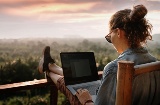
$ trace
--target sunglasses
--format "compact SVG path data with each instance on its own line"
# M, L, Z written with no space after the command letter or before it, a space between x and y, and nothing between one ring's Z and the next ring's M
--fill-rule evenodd
M110 43L112 43L111 38L111 33L116 30L118 29L116 28L117 29L113 29L110 33L105 36L105 39Z

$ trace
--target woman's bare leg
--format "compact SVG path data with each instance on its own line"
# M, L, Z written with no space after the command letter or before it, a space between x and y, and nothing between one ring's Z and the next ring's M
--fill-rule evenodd
M58 90L60 90L68 99L71 105L81 105L81 104L76 96L71 93L66 87L65 85L63 76L62 76L58 74L56 74L51 71L47 73L49 74L48 75L56 85ZM52 66L53 71L57 69L58 68L54 69L53 70L54 66L53 68Z
M58 80L58 79L62 77L63 77L63 72L62 68L54 63L53 64L49 63L48 68L49 66L49 70L47 74L52 80L56 85Z
M49 70L54 73L59 75L63 76L63 69L59 66L54 63L53 64L49 63L48 67L49 65Z
M63 77L63 76L56 74L52 72L49 72L48 75L56 85L58 80L58 79L62 77Z
M51 80L55 83L57 87L61 92L65 94L66 98L67 96L69 100L71 104L72 105L80 105L80 103L76 96L73 95L66 87L64 81L63 75L63 71L61 67L55 64L55 62L50 55L50 47L48 46L47 45L44 49L43 53L43 57L41 59L39 63L38 69L40 73L42 73L46 72L46 75L51 78Z

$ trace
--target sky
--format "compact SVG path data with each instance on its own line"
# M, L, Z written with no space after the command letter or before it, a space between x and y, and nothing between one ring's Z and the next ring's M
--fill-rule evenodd
M152 34L156 34L160 33L160 0L0 0L0 39L4 39L31 38L103 38L109 31L108 26L108 22L110 18L115 12L119 10L129 8L127 9L132 9L134 5L142 4L146 6L148 10L146 17L153 26Z

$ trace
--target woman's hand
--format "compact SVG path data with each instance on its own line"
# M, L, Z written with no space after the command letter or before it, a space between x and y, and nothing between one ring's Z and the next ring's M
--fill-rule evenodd
M88 90L86 89L78 89L76 95L77 96L79 100L82 105L87 105L85 104L92 103L93 104L92 98L91 95L90 95Z

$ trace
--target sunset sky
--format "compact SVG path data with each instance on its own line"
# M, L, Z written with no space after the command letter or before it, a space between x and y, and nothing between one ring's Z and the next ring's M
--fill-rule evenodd
M112 14L121 9L130 8L130 9L135 5L139 4L143 4L147 7L148 11L146 18L152 23L153 27L152 34L160 33L160 0L0 0L0 39L5 38L39 38L37 37L44 38L53 37L64 38L103 38L108 32L108 22Z

